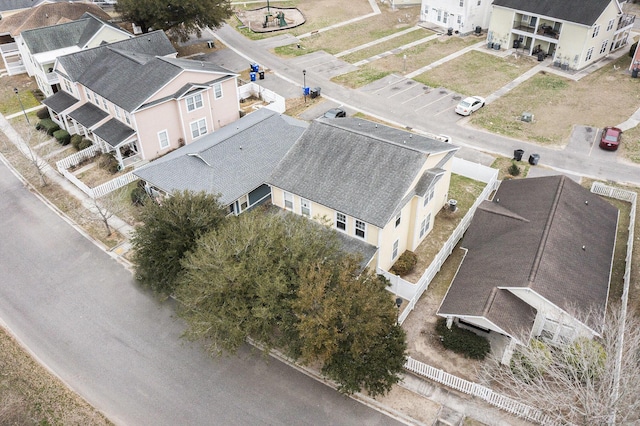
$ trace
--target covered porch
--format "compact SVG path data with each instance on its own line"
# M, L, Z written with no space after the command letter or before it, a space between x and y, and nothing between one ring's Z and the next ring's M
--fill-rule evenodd
M51 119L58 124L61 128L66 130L70 133L74 133L69 129L72 129L72 121L68 118L69 110L73 107L77 105L80 101L66 92L60 91L42 101L43 104L48 108Z
M121 170L142 160L142 156L139 150L137 142L137 132L115 118L112 118L93 130L95 141L104 153L112 152L117 160Z

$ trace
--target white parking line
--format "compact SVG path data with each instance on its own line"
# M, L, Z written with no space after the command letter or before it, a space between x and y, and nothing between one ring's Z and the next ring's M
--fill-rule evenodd
M408 99L408 100L402 102L400 103L404 104L420 97L421 96L425 96L425 93L421 93L413 97Z
M450 96L451 94L449 93L435 100L420 107L415 110L418 111L435 103L440 101L441 100Z
M596 145L595 143L597 139L599 134L600 134L600 130L596 131L598 132L595 132L594 138L589 151L588 156L591 156L592 151L595 145Z
M436 116L437 116L445 112L455 108L455 106L452 106L448 108L433 115Z
M395 93L390 96L387 97L387 99L389 99L399 94L401 94L416 87L412 83L410 86L409 84L407 88L403 90L399 90L399 91Z

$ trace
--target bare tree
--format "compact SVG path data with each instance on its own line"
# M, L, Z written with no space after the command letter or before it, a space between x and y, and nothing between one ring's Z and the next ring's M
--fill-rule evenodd
M45 133L37 131L31 126L24 124L19 124L18 129L19 133L22 137L26 145L24 153L36 172L40 181L41 186L44 187L48 185L48 182L46 174L47 161L39 155L38 147L43 143L47 141L47 137Z
M640 420L640 398L636 395L640 380L640 318L631 312L627 313L625 326L621 328L625 316L620 306L610 307L602 331L602 337L593 339L579 338L565 346L551 346L533 339L527 347L519 347L512 358L509 366L501 365L499 360L493 359L484 365L482 375L488 385L542 411L559 424L598 425L621 425L638 424ZM619 331L624 329L624 335Z
M107 232L107 236L111 236L112 232L112 228L109 222L111 218L121 213L125 208L127 201L127 192L126 187L112 192L98 199L94 198L92 200L92 208L98 216L101 223L103 223Z

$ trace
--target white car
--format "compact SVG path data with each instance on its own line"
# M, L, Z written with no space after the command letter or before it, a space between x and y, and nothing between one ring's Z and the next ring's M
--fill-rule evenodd
M455 111L458 114L465 116L467 116L476 111L480 108L484 106L485 102L484 98L477 96L471 96L473 97L468 97L463 100L456 106Z

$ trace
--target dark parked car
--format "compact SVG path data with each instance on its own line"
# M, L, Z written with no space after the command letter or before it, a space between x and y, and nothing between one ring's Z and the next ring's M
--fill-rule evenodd
M341 108L332 108L325 112L324 115L325 118L342 118L346 117L346 112Z
M621 142L622 130L616 127L605 127L602 132L602 134L599 146L603 149L608 150L616 150Z

